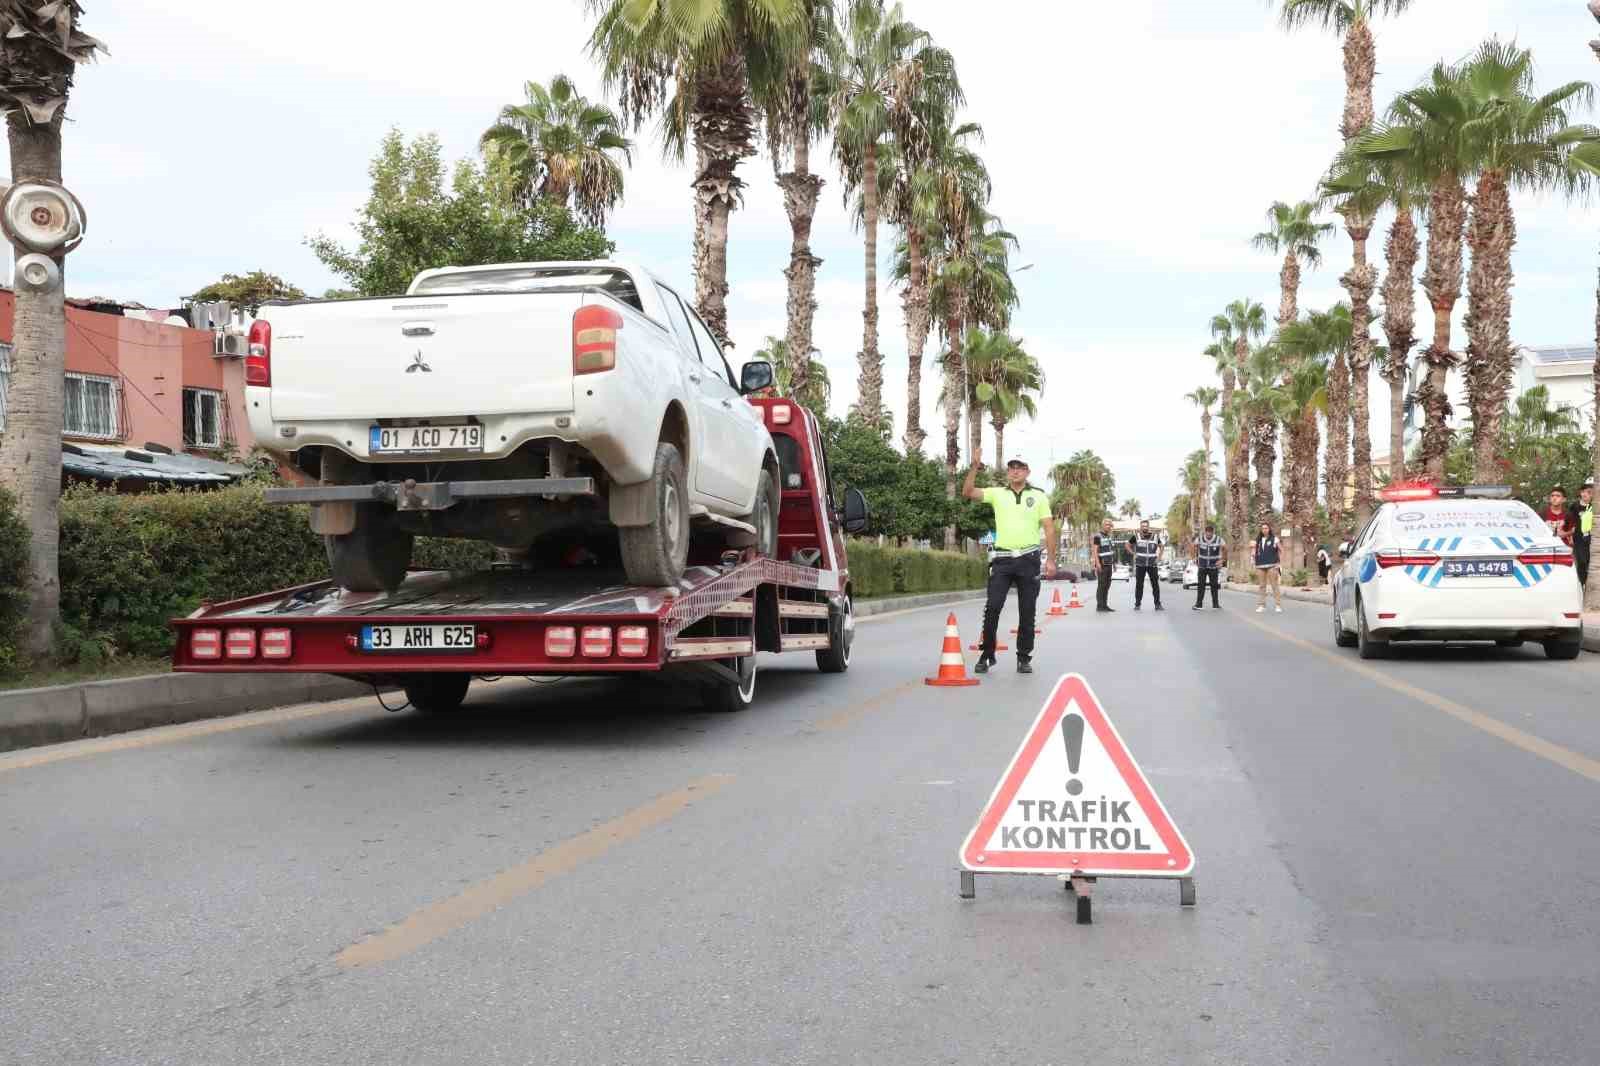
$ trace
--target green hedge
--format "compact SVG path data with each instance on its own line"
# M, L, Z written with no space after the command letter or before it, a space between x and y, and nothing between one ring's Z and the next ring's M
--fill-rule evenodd
M0 488L0 677L13 673L21 666L17 643L27 604L26 588L29 571L29 530L17 514L14 497L7 491Z
M987 564L983 560L945 551L881 547L869 541L852 540L848 547L851 582L857 599L884 596L982 588L987 580Z

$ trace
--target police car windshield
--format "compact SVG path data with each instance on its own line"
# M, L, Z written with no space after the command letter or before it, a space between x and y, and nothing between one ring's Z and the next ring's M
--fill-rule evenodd
M1516 500L1459 500L1440 499L1391 503L1394 534L1400 539L1451 534L1460 535L1515 536L1538 537L1548 533L1546 525L1530 507Z

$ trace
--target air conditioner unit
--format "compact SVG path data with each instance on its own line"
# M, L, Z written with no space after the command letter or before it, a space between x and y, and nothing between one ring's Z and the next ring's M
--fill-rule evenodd
M242 357L247 354L248 346L248 338L239 334L219 332L214 336L214 356L219 357Z

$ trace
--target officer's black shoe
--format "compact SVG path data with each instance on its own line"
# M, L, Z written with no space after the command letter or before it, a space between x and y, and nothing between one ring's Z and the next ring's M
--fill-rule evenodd
M1018 674L1029 674L1033 673L1033 668L1030 660L1018 658L1017 667Z
M983 658L980 658L975 665L974 673L981 674L986 674L991 667L991 661Z
M1142 611L1142 606L1136 603L1132 609L1135 611Z
M1202 610L1202 605L1196 603L1191 609L1197 611Z
M1096 607L1097 612L1108 613L1112 613L1115 609L1108 607Z
M1163 611L1164 607L1159 603L1154 606L1154 611Z

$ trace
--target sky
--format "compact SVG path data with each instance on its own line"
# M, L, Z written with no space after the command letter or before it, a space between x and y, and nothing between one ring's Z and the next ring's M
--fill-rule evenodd
M1048 375L1037 420L1008 427L1006 451L1029 459L1041 484L1048 464L1090 447L1112 468L1120 495L1159 515L1179 490L1178 467L1201 442L1198 412L1183 395L1216 380L1203 350L1210 318L1231 300L1250 297L1276 315L1278 261L1250 247L1271 201L1306 199L1337 148L1343 85L1338 41L1317 29L1283 33L1264 0L1117 0L1113 3L1001 0L981 19L964 0L904 0L905 13L956 55L970 119L983 125L996 211L1020 240L1020 304L1013 327ZM367 166L386 129L439 134L450 158L468 157L502 105L520 101L524 82L566 73L595 98L604 90L586 51L589 22L582 0L491 0L458 10L393 0L170 3L148 0L88 0L82 26L112 50L77 78L64 135L64 177L89 212L88 239L69 261L68 293L169 306L224 273L267 269L316 294L341 283L310 254L304 239L321 231L343 239L368 190ZM1408 13L1377 23L1379 109L1441 59L1458 59L1493 33L1533 49L1541 88L1600 75L1586 42L1599 31L1582 0L1416 0ZM1520 344L1585 343L1593 334L1600 211L1519 194L1513 339ZM766 155L745 162L746 200L731 222L729 308L736 363L782 331L790 233ZM690 173L662 157L654 125L640 129L624 203L607 225L620 254L641 261L690 291ZM864 298L864 253L834 179L825 188L812 241L820 257L816 341L833 381L835 414L853 402ZM907 364L899 292L879 292L887 401L903 427ZM1301 308L1324 308L1344 297L1336 279L1349 259L1343 233L1327 242L1324 268L1306 273ZM923 427L936 449L943 429L934 374L924 375ZM1386 386L1374 380L1373 409L1386 413ZM1418 331L1430 324L1419 292ZM1382 260L1382 219L1371 252ZM1378 453L1388 429L1374 419Z

